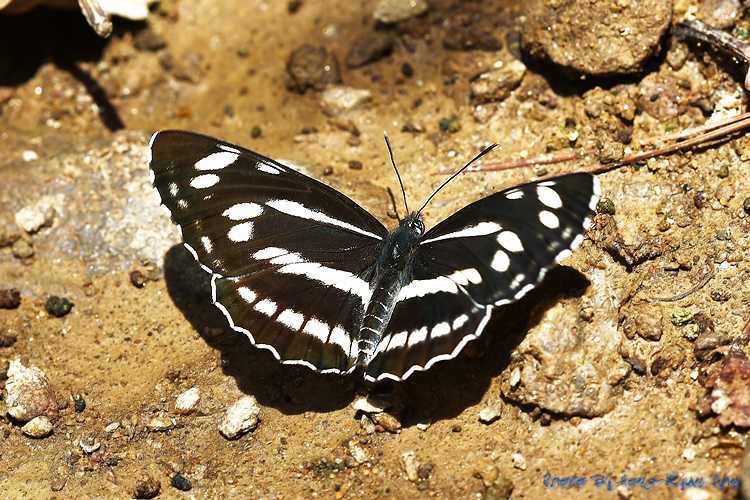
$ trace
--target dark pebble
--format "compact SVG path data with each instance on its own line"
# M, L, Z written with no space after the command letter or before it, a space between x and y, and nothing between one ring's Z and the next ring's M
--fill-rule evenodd
M748 214L750 214L750 196L749 196L745 198L742 205L743 206L743 210Z
M441 119L439 123L439 127L441 131L447 131L453 133L458 132L461 128L460 122L458 120L456 116L450 119L446 118Z
M294 14L299 11L303 4L302 0L290 0L287 5L287 9L290 14Z
M287 76L286 85L287 89L302 94L309 89L321 91L331 84L338 84L342 81L336 56L324 47L314 47L307 44L292 52L287 68Z
M171 479L170 483L173 487L182 491L188 491L192 489L192 485L190 481L179 473L176 473Z
M435 467L431 464L424 464L418 468L417 475L419 479L423 481L429 478L434 468Z
M378 60L391 54L394 46L394 39L390 36L382 36L380 37L374 37L360 38L354 41L346 57L346 64L351 68L360 67Z
M5 347L11 347L17 341L17 337L15 335L11 334L0 334L0 348Z
M142 273L142 272L138 270L134 270L129 274L130 281L132 285L138 288L142 288L147 281L147 276Z
M725 178L729 176L729 169L727 165L726 164L720 166L717 171L717 176L720 178Z
M158 481L152 478L147 474L144 473L141 479L136 484L133 494L134 498L139 499L149 499L154 498L160 493L161 485Z
M646 367L643 362L639 359L635 357L628 357L624 360L630 364L634 372L639 375L644 375L647 371Z
M651 375L656 376L666 367L668 363L666 359L662 356L658 356L652 363L650 371Z
M252 127L251 132L251 137L253 138L257 138L261 136L262 134L262 129L260 126L256 125Z
M401 67L401 71L404 76L408 78L410 78L414 76L414 72L413 68L408 62L404 62Z
M17 308L20 304L21 300L19 290L14 288L12 289L6 289L0 290L0 308L11 309Z
M596 212L600 214L615 215L615 204L610 198L606 197L602 197L597 204L596 208Z
M82 396L80 395L76 395L74 401L74 409L76 413L80 413L83 412L86 408L86 403Z
M699 191L694 195L693 199L695 207L699 209L703 208L705 206L707 197L703 191ZM750 211L747 212L750 213Z
M324 176L332 175L333 173L333 168L329 166L324 168L323 173Z
M53 295L48 298L45 303L45 308L49 314L53 315L57 317L62 317L68 314L71 310L74 304L64 297L59 297Z
M357 160L350 160L348 164L349 168L353 170L362 170L363 166L362 162L361 162Z

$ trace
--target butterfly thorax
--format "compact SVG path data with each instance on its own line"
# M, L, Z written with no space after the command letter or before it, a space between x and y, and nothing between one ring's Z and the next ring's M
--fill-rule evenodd
M372 295L366 309L359 332L357 365L364 366L373 358L376 353L378 345L384 334L401 288L411 280L412 263L419 243L424 232L424 224L421 217L418 213L412 213L399 222L399 226L389 233L385 239L384 244L375 268L374 278L371 283Z

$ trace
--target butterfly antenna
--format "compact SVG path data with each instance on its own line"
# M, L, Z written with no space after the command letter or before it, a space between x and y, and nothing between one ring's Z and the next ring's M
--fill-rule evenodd
M434 191L417 212L418 215L424 209L440 190L441 190L451 181L460 174L472 164L478 160L483 156L488 153L499 144L496 143L489 146L477 155L449 178Z
M409 213L407 200L402 180L398 170L396 166L392 149L391 144L388 137L386 132L384 132L384 136L392 164L397 176L403 196L405 208L407 214Z

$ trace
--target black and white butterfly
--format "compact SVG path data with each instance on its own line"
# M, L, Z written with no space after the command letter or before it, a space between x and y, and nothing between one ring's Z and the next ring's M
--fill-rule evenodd
M160 131L151 138L149 155L152 183L162 203L180 229L185 246L211 276L212 299L233 328L286 363L302 364L322 372L347 373L361 367L367 380L401 379L456 355L471 340L480 336L495 307L516 301L540 282L546 271L580 244L599 197L598 179L588 174L574 174L522 185L492 195L468 205L426 232L419 212L407 215L391 233L372 215L338 191L264 156L217 139L185 131Z

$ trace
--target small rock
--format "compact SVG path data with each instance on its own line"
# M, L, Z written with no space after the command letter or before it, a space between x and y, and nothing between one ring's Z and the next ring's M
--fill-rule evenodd
M418 463L414 451L410 451L402 454L400 461L403 468L409 481L414 482L418 480Z
M67 481L64 477L57 476L52 482L51 485L51 490L57 492L61 491L65 486Z
M192 489L192 485L190 481L179 473L177 473L171 478L170 483L173 487L179 490L184 491L188 491Z
M403 21L419 15L425 12L428 8L427 0L380 0L376 6L373 14L376 21L386 24L391 24Z
M82 395L78 394L74 396L74 411L77 413L82 413L86 408L86 402Z
M35 151L31 150L27 150L23 151L22 156L23 161L28 162L34 161L38 159L38 155Z
M58 200L54 197L44 196L33 205L26 206L15 213L15 221L18 227L31 234L34 233L44 226L48 227L52 225L56 212L54 205Z
M487 424L491 423L501 416L502 412L502 402L498 401L488 406L479 412L478 419L479 417L480 422Z
M84 452L89 455L100 449L101 445L99 441L89 437L83 436L79 441L79 445Z
M259 416L260 408L257 404L256 399L252 396L245 396L228 408L219 426L219 431L226 439L233 439L246 432L255 428L259 421Z
M729 202L736 194L736 190L733 181L729 179L725 179L720 182L716 190L715 195L718 201L724 206L728 206Z
M173 429L175 426L174 420L168 417L162 417L156 417L150 420L146 425L147 429L152 432L161 432Z
M390 407L390 404L385 401L380 400L375 398L360 398L353 403L353 409L357 411L362 411L366 413L376 413L383 412Z
M471 83L471 95L473 100L478 104L496 101L501 101L507 98L514 89L518 87L525 73L526 69L525 65L520 61L514 60L488 72L482 74L475 78Z
M45 308L47 312L56 317L62 317L66 315L70 312L74 305L74 303L70 302L66 297L61 297L63 298L53 295L46 300L45 304Z
M7 222L0 222L0 247L3 247L11 245L21 237L21 235L15 223Z
M105 427L105 432L110 433L111 433L117 430L120 426L121 425L117 422L112 422Z
M364 102L371 100L372 94L369 90L363 89L357 89L350 87L337 85L328 87L323 93L321 97L321 103L325 113L329 115L336 115L354 108Z
M53 432L53 426L50 420L45 416L39 416L32 419L21 428L22 432L28 436L36 438L42 438L47 436Z
M185 415L191 413L195 410L200 399L200 391L198 387L193 387L179 395L176 399L174 407L175 414Z
M145 285L148 280L147 276L143 274L140 270L134 270L129 274L131 284L137 288L141 288Z
M526 470L527 466L526 460L525 459L522 454L518 453L514 453L516 454L512 454L512 458L513 464L516 469L522 470Z
M30 242L23 238L18 238L12 245L11 249L14 256L21 259L25 259L33 256L35 252L33 245Z
M14 288L12 289L4 289L0 290L0 308L7 309L12 309L17 308L20 304L20 291Z
M302 94L308 89L321 91L331 84L338 84L342 82L337 59L334 54L330 52L324 47L316 47L305 45L292 53L287 68L287 74L286 87L290 90Z
M503 476L499 476L490 487L487 488L483 496L483 500L505 500L512 497L511 496L514 486L513 482Z
M622 324L624 332L628 339L633 339L636 334L647 340L659 341L663 333L662 316L662 309L657 305L645 302L641 302L633 305L632 310L628 312Z
M392 433L396 433L400 432L402 425L400 421L394 416L388 413L382 412L384 413L376 413L371 415L371 417L376 424L381 426L384 430Z
M395 43L394 37L388 36L381 36L379 37L373 37L359 38L355 40L347 54L345 62L351 68L360 67L378 60L391 54Z
M140 480L136 484L133 493L134 498L139 499L149 499L154 498L160 493L161 487L160 482L154 479L144 472Z
M366 452L361 446L357 440L350 440L348 443L349 452L358 465L368 461L368 457Z
M43 371L34 366L27 368L23 366L19 360L11 360L7 371L8 379L6 383L6 403L7 413L16 420L27 422L39 416L46 416L52 418L57 417L58 413L56 397Z

